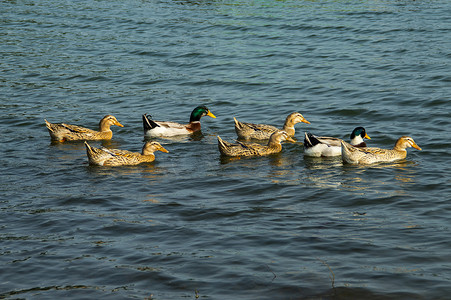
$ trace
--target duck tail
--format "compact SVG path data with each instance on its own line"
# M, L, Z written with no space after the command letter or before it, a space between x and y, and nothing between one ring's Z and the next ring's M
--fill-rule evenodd
M51 123L49 122L45 119L44 118L45 124L46 126L49 131L54 132L54 128L55 126Z
M225 147L225 143L224 142L220 137L221 136L217 136L218 141L218 145L221 149L221 147Z
M221 136L217 136L218 142L218 147L221 154L226 154L228 151L228 147L227 142L226 142L219 137Z
M89 161L91 161L92 156L93 158L94 153L93 148L86 142L88 141L84 141L84 146L85 144L87 156Z
M152 117L150 115L144 114L142 116L144 131L145 132L146 132L156 127L159 127L159 125L151 119Z
M342 140L341 142L342 158L343 162L351 164L355 164L358 163L359 157L358 158L357 148L356 148L350 144Z
M92 165L97 165L102 166L105 160L111 157L113 155L109 152L99 148L93 147L87 143L87 141L84 142L84 143L86 147L86 151L88 159L89 164Z
M240 122L234 117L233 118L235 123L235 127L237 128L241 128L242 126Z
M355 147L352 145L342 140L341 141L341 145L342 149L344 149L348 152L353 152L357 151Z
M90 158L94 155L96 151L95 152L95 148L91 147L87 142L88 141L84 141L84 143L85 145L88 158Z
M309 132L305 132L304 143L304 147L306 148L310 148L316 146L316 145L321 143L314 135Z

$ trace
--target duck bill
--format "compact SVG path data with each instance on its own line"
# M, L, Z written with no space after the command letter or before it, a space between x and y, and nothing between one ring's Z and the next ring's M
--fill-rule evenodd
M117 121L116 120L115 125L120 127L124 127L122 124Z
M208 110L207 116L214 118L216 118L216 116L212 113L209 111Z
M365 134L364 138L369 139L371 139L366 133Z
M412 147L416 149L421 151L422 149L414 142L412 142Z
M304 119L300 121L307 124L312 124L310 122L305 119Z
M163 147L161 145L161 148L159 148L160 151L165 153L169 153L169 151Z
M287 141L295 143L296 142L292 137L288 136L286 139L286 141Z

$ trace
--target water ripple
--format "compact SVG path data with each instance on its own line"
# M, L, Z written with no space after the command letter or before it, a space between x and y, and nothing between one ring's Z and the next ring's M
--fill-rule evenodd
M39 3L3 2L1 84L3 92L0 96L2 150L0 249L3 288L0 298L156 298L330 299L357 298L380 299L446 298L449 294L449 196L450 187L446 133L449 123L449 38L449 3L445 1L387 1L352 3L329 1L222 2L214 1L126 1L59 3L51 1ZM114 140L93 142L98 146L140 151L144 140L141 115L149 112L155 119L188 122L192 108L205 103L218 118L202 117L202 133L191 137L158 139L171 153L157 153L155 162L132 167L89 167L83 142L52 144L43 120L76 124L95 129L104 114L114 114L125 127L113 127ZM367 142L373 147L392 148L399 135L411 135L424 151L409 149L405 161L363 167L344 165L340 158L307 158L303 156L303 131L348 139L351 129L364 125L372 139ZM282 126L286 116L299 110L312 124L296 124L296 143L284 143L282 154L246 159L224 159L218 152L216 135L228 140L236 139L233 119Z

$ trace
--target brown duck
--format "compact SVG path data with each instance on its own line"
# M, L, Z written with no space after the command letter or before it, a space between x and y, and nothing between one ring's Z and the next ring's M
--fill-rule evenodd
M244 143L240 142L234 143L230 143L223 140L218 136L218 147L221 154L225 156L260 156L278 153L282 150L281 142L284 141L296 142L284 131L280 131L278 130L270 136L269 141L267 145L263 145L255 143Z
M270 125L249 123L245 122L241 122L234 118L235 124L235 130L237 134L238 138L247 140L252 139L265 140L269 139L272 133L279 130L278 128ZM293 112L287 116L282 130L286 132L289 136L293 137L295 133L294 125L301 122L305 123L310 124L301 114L297 112Z
M392 149L384 149L372 147L368 147L362 148L355 147L346 142L341 141L342 149L342 158L345 163L356 164L370 164L382 162L390 162L406 158L407 153L406 148L412 147L418 150L422 150L415 142L411 137L405 136L401 136L397 141Z
M111 139L113 134L110 128L113 125L124 127L113 115L107 115L103 117L99 123L99 130L97 131L83 127L75 125L71 125L63 123L51 123L45 120L46 125L50 134L51 140L60 142L80 140L107 140Z
M128 150L111 149L103 148L105 147L98 148L91 146L85 141L85 143L88 159L90 165L107 166L113 166L136 165L142 163L146 163L153 162L155 159L154 151L161 151L167 153L170 152L167 150L157 142L153 141L149 141L145 143L142 149L141 153L126 151Z

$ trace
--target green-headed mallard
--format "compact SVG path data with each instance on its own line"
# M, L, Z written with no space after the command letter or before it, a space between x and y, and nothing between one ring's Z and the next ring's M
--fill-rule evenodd
M223 140L218 136L218 147L221 154L225 156L229 156L233 157L240 156L260 156L267 155L275 153L279 153L282 149L281 141L285 141L296 142L284 131L280 131L278 130L270 136L269 141L267 145L263 145L255 143L244 143L240 142L234 143L230 143Z
M341 142L342 148L342 158L345 163L356 164L371 164L381 162L390 162L398 160L405 158L407 153L406 148L413 147L418 150L422 150L414 141L411 137L405 136L401 136L397 141L392 149L384 149L372 147L368 147L362 148L355 147L343 141Z
M340 156L342 152L341 149L341 139L332 137L319 137L312 134L306 131L304 141L304 155L314 157L321 157ZM366 147L366 143L364 142L363 138L371 139L367 134L363 127L356 127L352 132L350 136L350 144L356 147Z
M52 141L64 142L64 141L87 140L107 140L111 139L113 134L110 128L113 125L124 127L113 115L107 115L103 117L99 123L99 131L92 130L90 129L75 125L71 125L63 123L51 123L45 120L46 125L50 134Z
M273 126L264 124L257 124L251 123L241 122L234 118L235 122L235 130L237 134L238 138L247 140L252 139L264 140L269 139L272 133L280 129ZM305 123L310 124L301 114L297 112L293 112L287 116L282 130L288 133L289 136L293 137L295 133L294 125L301 122Z
M191 113L190 120L188 124L182 124L174 122L166 121L158 121L152 120L151 116L145 114L142 116L143 122L144 132L145 136L150 137L168 137L180 135L184 135L191 134L201 129L200 119L204 116L209 116L213 118L217 118L207 107L202 105L195 108Z
M85 143L88 159L90 165L109 166L138 165L136 164L152 162L156 159L154 153L156 151L161 151L166 153L170 152L155 141L149 141L145 143L142 149L142 153L132 152L125 150L111 149L103 148L105 147L98 148L91 146L85 141Z

